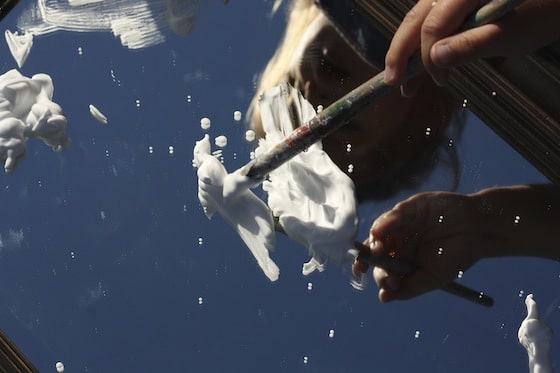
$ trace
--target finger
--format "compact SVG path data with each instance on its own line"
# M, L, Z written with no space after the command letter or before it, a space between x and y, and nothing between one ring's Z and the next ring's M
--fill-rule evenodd
M549 31L555 28L556 19L550 20L544 15L530 9L533 12L510 12L499 21L471 29L458 34L447 37L435 43L430 51L430 57L435 66L446 68L470 62L479 58L494 56L509 56L532 51L553 42L558 36ZM534 24L533 18L541 20L538 26ZM560 1L557 7L560 15Z
M380 288L393 292L398 290L400 288L401 278L400 276L391 273L384 269L379 267L375 267L373 271L373 276L376 283Z
M398 287L391 290L389 283L390 276L381 282L387 285L382 288L382 293L380 290L380 300L383 302L387 302L397 300L407 300L434 290L439 288L444 284L429 272L419 270L409 275L399 279Z
M420 46L420 40L419 36L423 21L431 9L432 0L420 0L405 16L399 27L393 37L385 59L385 83L391 85L399 83L404 77L407 69L408 60Z
M424 66L427 71L438 85L444 85L447 79L447 72L436 66L431 59L431 49L436 42L457 32L469 14L479 7L481 2L480 0L439 0L430 10L426 16L421 28L421 53Z

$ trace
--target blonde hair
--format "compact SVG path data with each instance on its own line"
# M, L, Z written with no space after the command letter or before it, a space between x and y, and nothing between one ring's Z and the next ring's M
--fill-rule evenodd
M264 135L258 102L263 92L280 84L290 80L290 66L294 56L294 52L307 28L314 19L321 14L321 10L315 5L313 0L294 0L289 5L289 15L285 34L278 48L259 77L256 92L249 106L247 118L248 118L250 127L255 130L259 137L263 137Z

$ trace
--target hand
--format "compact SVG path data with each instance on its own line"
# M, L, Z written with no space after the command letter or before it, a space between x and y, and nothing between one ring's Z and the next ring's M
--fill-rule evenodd
M484 248L489 245L486 241L488 236L483 231L483 226L478 224L479 212L469 196L445 192L430 192L416 195L398 204L391 210L380 216L374 223L370 232L370 237L366 242L372 249L372 254L376 255L389 254L397 259L413 263L417 269L409 275L403 276L396 275L378 267L374 268L374 278L380 288L379 297L382 302L407 299L441 287L455 279L461 271L465 271L481 258Z
M438 85L445 85L449 68L481 58L492 56L510 56L535 50L551 43L560 38L560 28L557 23L560 18L560 0L527 0L522 4L496 22L457 33L467 17L485 2L480 0L419 0L417 4L408 12L394 36L386 56L385 82L391 85L398 84L404 77L409 59L416 50L420 49L424 67ZM402 92L406 97L415 91L414 87L418 85L418 81L414 79L402 86Z

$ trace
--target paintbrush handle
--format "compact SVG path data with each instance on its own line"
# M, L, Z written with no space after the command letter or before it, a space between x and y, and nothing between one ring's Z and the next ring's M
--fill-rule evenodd
M372 255L368 247L361 243L355 241L355 247L358 249L359 253L356 260L365 264L363 268L364 274L367 270L367 266L376 266L390 271L395 274L403 276L412 273L417 267L412 263L399 260L388 255L376 256ZM450 294L460 297L464 299L490 308L494 303L493 298L481 292L463 285L457 282L453 281L441 287L440 289Z
M305 124L297 128L289 135L270 149L245 165L241 170L242 174L256 180L262 180L268 174L316 142L324 138L344 125L365 107L397 88L398 84L389 86L384 83L384 70L330 105ZM525 0L492 0L467 19L462 29L477 27L497 20ZM401 83L420 73L424 69L418 52L410 59L406 76Z

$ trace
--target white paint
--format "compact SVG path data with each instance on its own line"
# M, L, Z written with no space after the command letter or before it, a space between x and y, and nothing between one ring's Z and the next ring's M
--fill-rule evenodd
M209 136L207 135L195 145L193 165L198 168L199 190L199 199L209 219L217 210L238 233L247 245L270 280L277 280L279 273L278 268L268 255L268 251L274 250L275 240L273 214L287 235L306 246L312 258L302 267L302 274L308 275L316 270L323 271L328 260L346 269L348 274L352 276L351 266L357 254L354 244L358 226L357 209L353 181L336 166L322 149L322 144L318 142L269 174L269 179L263 182L263 188L268 194L268 207L249 190L262 182L252 180L241 174L240 170L229 175L219 160L211 155ZM259 103L266 137L260 141L255 153L261 154L280 141L293 130L292 115L287 103L290 95L290 107L295 109L301 124L316 115L314 109L295 88L285 84L263 93ZM351 277L351 284L361 290L365 283L365 276L358 278Z
M55 365L56 371L59 373L61 373L65 371L65 368L63 363L61 362L57 362Z
M238 122L241 121L242 117L242 115L241 111L234 111L233 116L234 120Z
M245 140L248 142L253 142L255 139L256 138L256 134L254 130L249 129L249 130L246 131L245 136Z
M26 143L29 138L39 138L55 151L62 151L70 146L70 140L66 134L67 121L60 106L52 101L54 88L50 76L43 74L37 74L29 78L22 75L16 70L11 70L0 76L0 160L4 160L4 167L6 172L14 171L17 163L26 152Z
M209 219L217 212L230 224L243 240L255 258L258 264L268 278L272 281L276 281L279 276L279 269L269 255L269 250L273 250L275 246L275 236L273 218L271 213L265 203L249 190L249 186L254 185L249 180L238 173L228 174L225 168L216 157L212 156L209 136L205 135L203 139L196 142L193 152L194 158L193 163L198 169L197 173L198 179L198 194L199 200L204 209L205 213Z
M223 135L222 135L215 137L215 145L222 148L227 146L227 137Z
M532 294L528 294L525 301L527 309L527 315L521 324L518 333L518 337L519 341L527 351L529 360L529 369L530 373L552 373L553 371L549 353L552 336L552 331L545 323L538 318L538 311L537 304L534 300Z
M30 52L33 45L33 36L31 33L27 33L19 34L17 31L13 33L7 29L5 32L5 38L11 54L19 67L21 68L25 62Z
M107 124L108 123L108 119L107 118L98 108L91 104L89 106L89 110L92 116L98 121L103 124Z
M120 39L122 45L132 49L144 48L164 42L166 31L170 29L182 36L188 35L192 30L200 1L192 0L73 0L66 1L49 0L38 0L25 11L18 21L18 28L26 34L37 35L42 35L58 31L91 32L111 32Z
M203 117L202 119L201 117L200 124L201 128L205 130L209 129L211 126L211 120L208 118L207 117Z
M357 206L353 181L340 170L322 149L322 143L318 142L269 174L269 179L263 183L263 188L268 194L268 204L286 234L307 247L311 256L311 260L303 265L302 272L306 276L316 270L323 271L327 261L331 261L345 268L351 274L351 266L357 254L354 243L358 227ZM257 155L275 145L293 130L292 117L290 107L296 108L293 113L299 116L300 123L305 123L315 115L315 111L310 103L304 99L297 89L285 84L267 91L263 94L259 103L264 130L266 134L265 140L261 140L256 151ZM353 286L363 288L362 279L352 279Z

